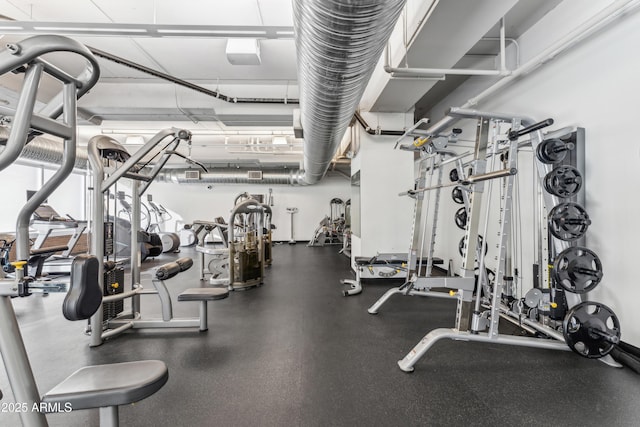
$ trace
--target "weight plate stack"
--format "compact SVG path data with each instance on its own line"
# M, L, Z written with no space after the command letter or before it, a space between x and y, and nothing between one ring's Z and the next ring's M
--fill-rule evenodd
M463 191L461 187L459 186L455 186L452 191L451 195L454 202L458 204L464 204Z
M561 162L566 156L567 152L575 147L573 143L567 143L560 139L556 138L553 138L542 141L536 148L536 157L542 162L546 164L551 164Z
M466 235L460 239L458 247L460 255L465 257L466 247L467 249L466 240ZM482 245L483 243L483 237L480 235L478 235L477 242L478 246ZM485 242L484 244L484 248L485 256L488 250L488 246Z
M597 255L592 251L584 247L575 246L567 249L558 254L554 262L552 271L554 280L567 291L572 293L583 294L592 290L598 285L601 280L603 275L601 262Z
M465 230L467 222L468 217L467 213L467 209L463 206L457 210L454 217L456 226L461 229Z
M549 230L554 237L564 241L573 241L583 237L591 223L588 215L582 206L576 203L567 202L559 204L550 211L548 224Z
M588 358L600 358L608 354L620 340L621 333L619 320L613 311L602 303L586 301L574 306L568 313L563 322L563 335L567 344L573 351L582 356Z
M543 181L543 184L546 191L551 194L561 198L568 198L572 197L578 193L582 186L583 179L579 171L575 167L564 165L555 168L546 175Z

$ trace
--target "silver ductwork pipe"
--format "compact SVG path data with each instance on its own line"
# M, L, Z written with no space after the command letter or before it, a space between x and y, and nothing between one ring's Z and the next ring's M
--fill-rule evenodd
M324 176L359 103L369 80L404 6L406 0L296 0L293 4L298 76L300 91L301 118L304 135L304 167L306 184L316 184Z
M37 136L27 144L24 147L18 159L18 162L30 163L31 162L42 162L54 165L58 165L62 164L63 148L63 143L46 138L41 136ZM82 149L78 149L76 153L76 157L74 169L88 170L88 159L86 150ZM0 127L0 141L6 141L9 134L9 129L5 127ZM5 148L4 146L0 146L0 154Z
M243 169L230 168L217 170L203 174L197 169L163 169L156 178L154 182L162 182L184 184L257 184L274 185L278 184L293 185L305 185L304 174L300 169L281 170ZM38 136L27 144L20 155L19 160L29 164L30 162L47 163L54 165L62 164L63 143ZM86 149L79 149L76 153L74 169L88 170L88 157ZM0 127L0 143L8 137L10 131L5 127ZM190 178L185 172L198 172L198 179ZM250 172L258 173L262 178L250 178ZM0 145L0 154L5 148Z
M155 182L159 182L183 184L263 184L275 185L277 184L296 185L304 185L304 174L300 169L290 170L273 170L275 171L264 170L260 171L256 170L232 169L213 170L209 172L205 173L195 169L165 169L157 175ZM260 172L261 178L254 178L250 177L256 172Z

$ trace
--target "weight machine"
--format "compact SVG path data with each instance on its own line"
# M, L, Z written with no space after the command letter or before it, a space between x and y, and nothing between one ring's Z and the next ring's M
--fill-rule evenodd
M320 221L319 225L315 231L312 239L307 246L343 245L343 236L345 225L345 210L344 201L339 198L333 198L330 202L330 216L326 216Z
M229 254L228 225L221 216L212 221L214 222L198 220L189 225L197 239L196 251L199 253L200 275L200 279L204 281L206 272L210 274L209 283L213 285L229 285ZM206 236L216 232L222 246L210 247L206 246ZM208 262L205 262L205 255L209 256ZM207 267L205 270L205 263Z
M232 211L229 222L229 290L242 290L261 285L264 277L264 243L263 232L265 224L265 205L252 197L237 204Z
M264 220L262 237L263 243L263 261L265 266L271 266L273 261L272 256L272 230L276 228L272 223L272 210L269 204L264 203L266 204L262 204L263 210L263 222Z
M471 197L465 226L467 240L462 242L465 255L461 276L468 278L472 272L469 253L477 253L480 275L477 285L473 312L463 298L459 298L456 313L456 326L452 329L441 328L429 332L398 364L403 371L411 372L416 362L438 341L445 338L456 340L486 342L560 350L573 350L582 356L592 358L606 358L606 363L613 363L607 355L620 338L620 327L618 319L608 307L596 302L581 302L581 294L590 290L598 284L602 275L601 265L593 252L581 246L570 246L572 242L582 237L590 222L584 210L560 199L576 196L583 182L578 168L558 164L573 147L570 143L555 140L549 134L544 138L541 130L554 122L550 119L537 123L529 118L507 114L483 112L453 108L448 113L449 117L478 119L478 129L471 175L460 174L457 181L450 185L464 186L462 194L458 191L456 198L464 193L464 187L469 189ZM564 294L569 311L562 323L562 332L522 312L523 301L515 299L511 288L513 277L509 249L514 183L517 169L519 138L530 134L530 143L536 155L534 162L541 182L546 190L543 194L543 205L549 219L549 227L552 232L548 254L553 261L553 282L565 290ZM479 215L483 199L491 195L493 179L505 179L501 210L496 274L491 284L485 270L485 251L476 249L485 245L478 238ZM499 318L506 318L527 330L545 335L549 339L502 335L498 332ZM492 151L488 151L489 133L496 121L511 122L511 129L504 141L493 138ZM484 231L486 235L490 204L487 199ZM493 169L499 154L502 160L502 169ZM439 185L415 190L420 192L443 188ZM429 130L434 134L445 126L441 123ZM529 296L531 306L538 304L533 295ZM488 191L485 197L483 182L488 180ZM547 293L554 293L556 288L549 286ZM487 168L487 158L491 158L491 167ZM542 259L541 264L551 264Z
M41 400L11 301L15 297L26 297L39 290L47 289L49 285L38 282L30 276L27 261L32 254L29 245L29 220L36 210L71 173L76 159L76 100L96 84L99 77L99 68L96 59L86 47L70 39L60 36L35 36L9 45L0 54L0 76L9 72L24 73L23 84L15 110L9 107L0 106L0 114L11 117L13 125L4 149L0 154L0 172L14 162L35 133L47 133L63 139L62 165L47 182L27 202L20 211L16 226L16 245L15 278L0 278L0 350L15 400L26 409L18 412L24 427L44 427L48 425L45 413L49 405L71 405L72 410L100 408L100 421L103 426L118 426L118 406L136 402L153 394L166 383L169 374L164 362L152 360L106 365L88 366L78 370L43 396ZM73 260L69 290L63 305L63 314L70 320L84 320L100 307L102 296L96 282L99 261L94 256L80 255ZM76 77L44 60L42 56L52 52L68 52L82 57L86 62L85 69ZM63 88L39 114L34 113L37 92L44 72L62 84ZM48 291L65 291L62 287ZM63 120L56 120L61 114Z
M215 222L197 221L193 224L198 226L196 233L200 237L196 249L199 253L201 272L201 279L205 279L205 274L210 273L209 283L215 285L226 285L231 290L242 290L263 284L264 267L272 263L271 248L271 219L272 211L269 205L261 202L253 195L242 193L235 198L236 203L230 216L229 223L225 223L223 218L217 218ZM218 232L224 247L206 247L205 242L205 235L214 231ZM205 255L209 255L209 260L205 263ZM203 234L200 230L208 232Z
M192 135L188 130L174 128L160 131L135 153L131 156L123 146L111 138L101 135L92 138L88 144L89 160L93 177L93 192L92 196L93 212L91 249L99 261L113 254L113 225L105 221L104 206L105 194L122 178L131 179L131 224L140 224L141 197L182 141L189 141ZM100 262L98 274L98 283L105 295L100 309L91 317L87 332L90 336L90 346L98 346L106 339L116 336L130 329L153 328L191 328L196 327L203 331L203 315L206 319L206 311L201 311L200 318L175 319L172 315L171 297L161 280L167 279L189 267L191 260L181 262L178 267L174 265L161 267L157 270L153 289L145 289L140 282L140 251L134 249L131 253L131 289L125 291L123 285L124 275L122 270L117 268L108 272ZM161 319L144 319L141 314L141 295L154 294L160 298L163 315ZM179 301L208 301L222 298L218 289L204 288L196 291L189 290L178 298ZM136 227L131 227L131 248L138 248L139 234ZM131 310L124 313L124 299L131 299ZM163 267L169 270L168 274L160 274ZM158 159L153 166L149 166L150 161ZM141 164L143 158L151 159ZM169 137L169 142L161 145Z

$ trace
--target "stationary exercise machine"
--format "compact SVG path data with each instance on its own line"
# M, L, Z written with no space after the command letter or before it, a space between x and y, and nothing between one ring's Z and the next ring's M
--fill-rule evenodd
M113 255L113 225L105 221L104 195L122 178L131 179L131 224L140 224L140 199L150 184L173 154L181 142L190 140L191 134L188 130L172 128L160 131L135 153L131 156L124 147L112 138L102 135L91 138L88 144L88 153L93 179L92 210L93 214L92 229L92 251L99 260ZM90 335L90 346L98 346L105 340L131 329L154 328L202 328L203 311L199 318L177 319L172 316L171 298L164 284L158 280L153 281L154 289L145 289L140 282L140 267L141 255L139 250L132 250L130 263L131 267L131 286L129 290L125 290L122 282L123 276L122 272L110 276L101 262L99 274L99 285L104 293L103 305L91 318L86 332ZM159 319L147 319L142 317L141 302L141 295L153 294L158 296L161 302L163 317ZM179 301L208 301L221 299L220 289L208 288L179 297ZM156 278L166 280L191 265L189 260L166 268L170 273L160 274L162 267L156 271ZM131 227L130 248L138 248L139 234L137 228ZM124 311L124 299L131 299L130 310ZM141 164L143 158L151 159ZM149 163L157 158L153 166Z
M0 76L10 72L25 73L16 109L0 106L0 114L12 117L12 126L8 140L0 155L0 171L15 162L29 140L32 131L50 134L63 139L62 165L34 196L25 204L19 214L16 227L16 245L15 278L0 278L0 350L15 400L20 406L19 416L24 427L44 427L48 425L45 413L59 407L75 410L100 408L100 422L102 426L118 426L118 407L144 399L157 391L166 383L168 376L167 366L162 362L153 360L83 367L41 397L36 384L11 300L16 297L26 297L45 286L30 276L27 261L30 257L29 232L29 220L35 211L71 173L76 159L76 100L94 86L99 77L98 63L86 47L70 39L60 36L35 36L10 45L0 53ZM102 294L97 284L100 261L93 256L81 255L73 259L70 286L63 305L63 314L70 320L84 320L100 307ZM76 54L84 58L87 64L83 72L74 77L41 57L50 52L64 52ZM37 91L44 73L62 83L64 89L38 114L34 113ZM63 120L56 120L61 114Z
M165 222L172 219L172 215L160 204L153 203L152 194L147 194L147 203L149 206L150 213L152 216L151 222L147 230L150 233L156 233L160 238L163 253L175 253L179 252L180 242L180 237L177 233L165 231Z
M198 256L200 268L200 279L204 280L206 274L210 274L208 282L212 285L221 285L228 286L229 282L229 254L228 225L222 217L218 217L211 221L204 221L198 220L189 225L197 239L196 251L198 252ZM212 245L207 243L206 236L216 236Z
M411 372L416 362L438 341L445 338L456 340L484 342L560 350L572 350L584 357L601 358L608 363L615 363L607 355L620 340L620 324L612 310L604 305L596 302L581 302L581 295L596 287L602 276L602 267L597 256L587 248L571 243L581 238L591 222L583 209L563 200L577 195L583 183L581 172L575 166L559 164L574 147L567 142L551 141L560 136L549 132L544 138L541 130L553 124L551 118L541 122L523 116L452 108L448 113L449 117L477 119L478 126L472 174L459 176L457 181L451 184L470 187L472 197L465 227L468 236L463 246L464 254L476 253L481 274L477 282L473 307L458 299L456 328L451 329L443 328L430 331L398 364L403 371ZM519 138L528 135L530 139L526 142L536 154L534 161L541 184L544 188L541 207L549 220L548 226L552 236L547 249L541 248L541 252L549 252L540 259L539 265L553 265L553 283L529 293L522 299L514 297L510 239L512 231L513 194L518 161ZM485 253L478 237L479 213L485 196L485 236L490 212L491 181L495 179L504 179L499 216L498 251L496 273L491 283L485 273ZM546 307L558 309L565 303L567 310L560 331L544 320L548 313L525 309L525 305L531 308L543 305L546 292ZM526 330L547 338L537 338L500 334L498 329L501 318L511 321ZM494 138L489 151L490 132L495 121L511 123L505 139ZM471 265L464 262L462 275L468 277L472 274ZM437 133L450 121L443 121L433 127L429 132ZM489 181L486 191L480 184ZM471 319L470 325L458 320ZM434 188L425 187L420 191L430 191Z
M306 246L342 245L344 229L345 228L344 201L339 198L333 198L330 202L330 215L323 218L314 232L314 236Z
M272 210L269 204L264 203L266 204L262 204L263 210L263 229L262 233L263 249L263 257L264 265L268 267L272 265L273 258L272 257L272 232L275 227L272 223Z
M263 283L264 275L264 252L263 233L265 221L265 205L252 197L238 203L232 211L229 222L229 290L242 290L254 287Z

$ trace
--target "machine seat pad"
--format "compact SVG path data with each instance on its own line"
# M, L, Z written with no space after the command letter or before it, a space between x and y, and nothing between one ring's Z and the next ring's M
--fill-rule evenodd
M42 402L63 404L69 402L74 410L124 405L137 402L153 394L161 388L168 380L168 369L164 362L156 360L139 361L89 366L82 368L72 374L42 397Z
M223 299L228 297L229 293L228 289L224 288L189 288L184 291L178 295L178 301L210 301Z
M71 321L89 319L98 309L102 301L103 293L98 284L99 266L99 261L94 255L80 254L75 257L72 263L70 281L70 288L63 302L62 310L64 317Z

